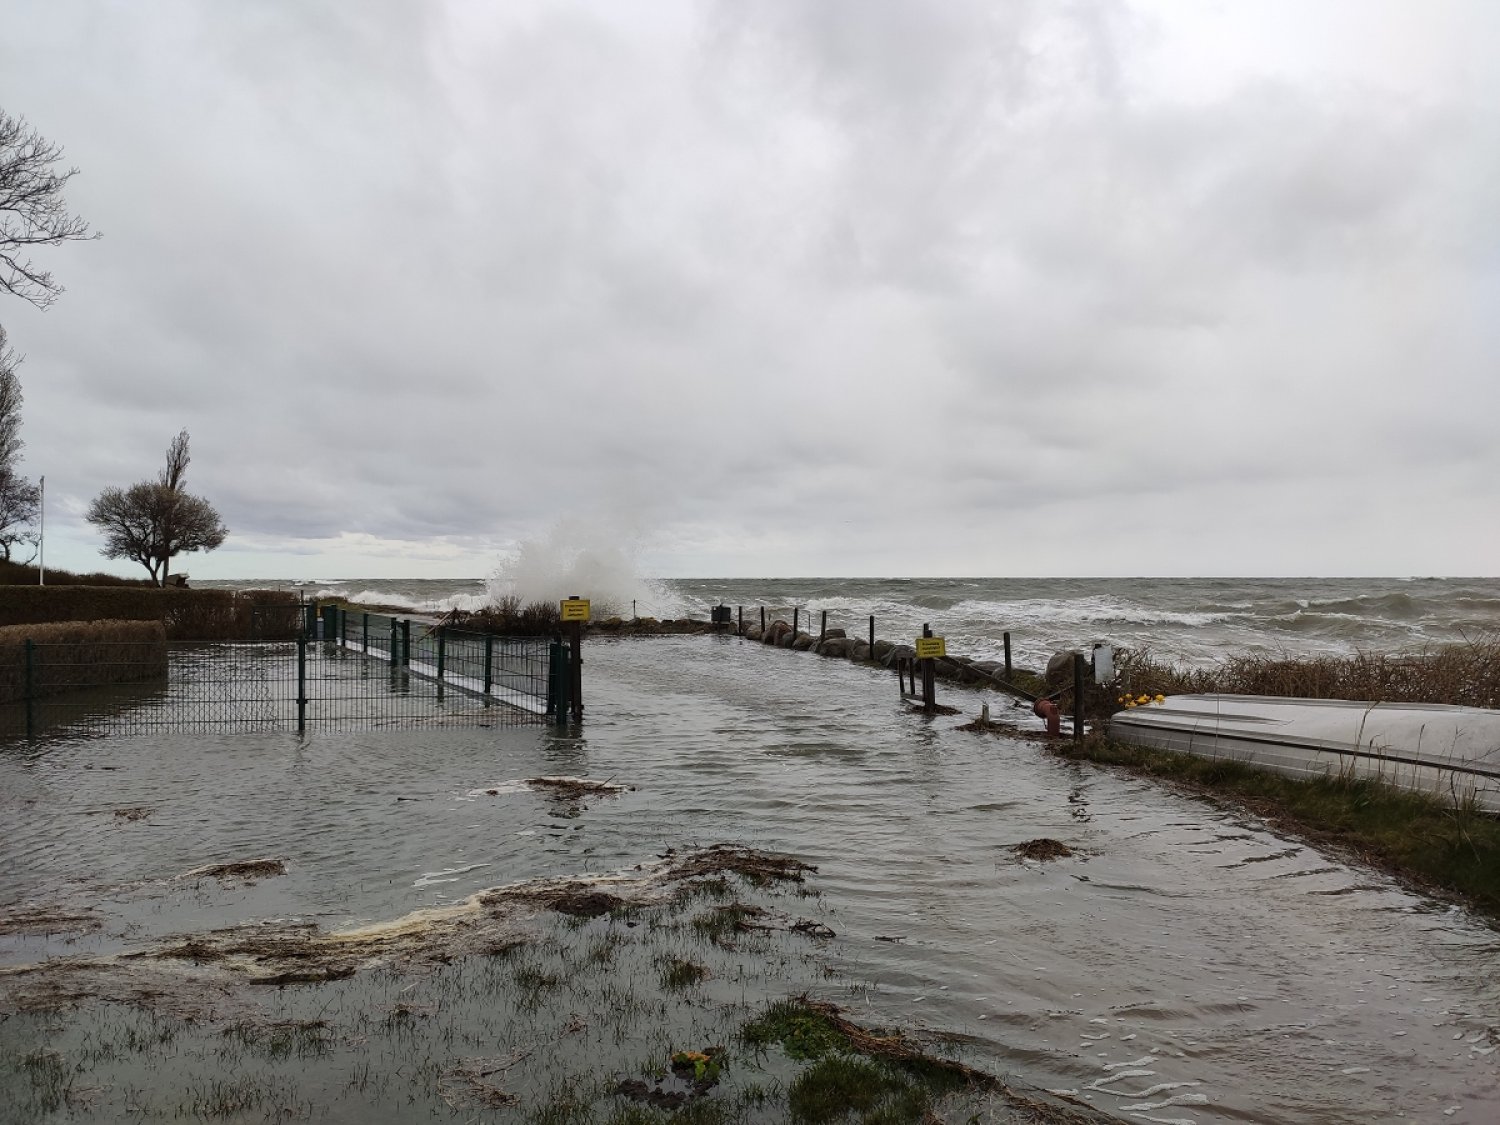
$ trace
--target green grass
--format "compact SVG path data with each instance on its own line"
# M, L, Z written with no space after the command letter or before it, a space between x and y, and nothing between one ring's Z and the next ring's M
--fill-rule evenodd
M704 965L670 955L659 962L661 969L660 977L662 986L665 991L682 991L698 985L708 977L709 971Z
M848 1040L824 1014L795 999L774 1002L760 1016L746 1024L741 1031L741 1040L748 1045L761 1050L776 1044L791 1058L798 1060L814 1060L822 1058L830 1053L847 1049Z
M820 1060L802 1072L790 1085L787 1097L789 1114L793 1121L816 1125L853 1119L867 1125L902 1125L920 1121L931 1106L930 1091L893 1068L858 1056L834 1054Z
M1321 842L1330 842L1353 851L1362 860L1425 885L1458 896L1494 924L1500 923L1500 820L1471 805L1398 789L1372 779L1338 776L1302 781L1230 761L1211 759L1097 739L1054 746L1054 752L1063 757L1122 767L1140 775L1160 778L1241 801L1258 813Z

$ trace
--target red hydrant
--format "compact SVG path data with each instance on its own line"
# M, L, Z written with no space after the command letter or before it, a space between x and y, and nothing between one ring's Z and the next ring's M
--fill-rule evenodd
M1060 737L1060 711L1057 705L1053 700L1044 697L1035 701L1033 708L1034 714L1045 720L1047 733L1049 737L1055 738Z

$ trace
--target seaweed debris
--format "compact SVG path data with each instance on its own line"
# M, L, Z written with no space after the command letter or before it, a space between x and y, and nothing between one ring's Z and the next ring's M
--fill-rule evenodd
M21 935L46 935L90 932L100 929L102 924L98 918L88 913L73 912L58 908L39 906L21 906L0 912L0 936Z
M625 792L633 791L634 787L606 780L601 782L583 778L560 776L550 776L525 779L523 784L546 797L558 807L562 816L575 817L586 808L586 799L603 796L615 796Z
M1049 838L1037 838L1015 845L1013 849L1017 855L1025 859L1044 861L1072 856L1075 851L1059 841Z
M817 867L783 854L763 852L735 845L720 844L679 856L671 849L663 856L670 864L664 877L670 882L735 874L757 888L781 882L803 883L806 874L817 874Z
M236 878L249 882L262 878L278 876L286 873L287 867L285 861L278 859L257 859L204 865L176 876L178 880L209 878L227 879Z

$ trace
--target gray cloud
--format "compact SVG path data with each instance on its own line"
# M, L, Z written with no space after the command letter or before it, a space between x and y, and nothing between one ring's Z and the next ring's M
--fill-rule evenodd
M641 6L270 3L219 10L185 3L116 10L36 0L0 47L4 108L25 114L82 169L68 198L106 237L57 251L48 264L71 291L45 316L18 305L0 313L26 364L28 470L48 474L62 565L94 565L80 510L100 487L150 475L180 425L193 432L192 487L217 501L235 536L194 573L308 565L348 571L422 561L477 574L500 551L572 512L640 538L649 564L671 573L1471 572L1489 567L1500 533L1473 516L1494 506L1497 331L1483 310L1500 291L1500 122L1490 103L1458 88L1315 82L1251 69L1225 89L1172 91L1151 68L1162 18L1129 5L676 3ZM1386 535L1400 510L1420 511L1421 536Z

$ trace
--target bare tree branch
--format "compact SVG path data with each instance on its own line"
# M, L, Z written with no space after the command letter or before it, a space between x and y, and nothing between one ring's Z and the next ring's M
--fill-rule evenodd
M51 273L35 265L28 255L29 248L94 237L83 219L68 213L62 195L66 184L78 170L53 171L64 150L42 137L21 118L11 117L0 109L0 288L45 309L62 291L62 286L53 280Z

